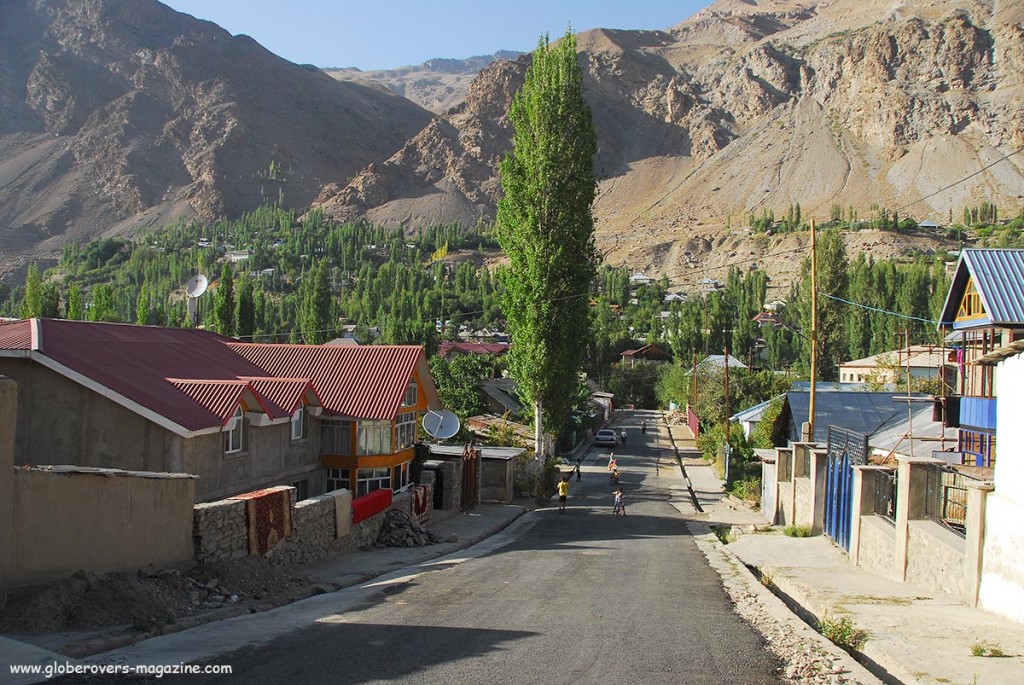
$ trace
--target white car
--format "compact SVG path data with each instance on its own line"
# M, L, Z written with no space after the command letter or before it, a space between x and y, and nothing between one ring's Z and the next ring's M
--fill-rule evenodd
M614 430L608 429L602 429L595 434L594 441L594 445L603 446L615 447L619 446L619 436Z

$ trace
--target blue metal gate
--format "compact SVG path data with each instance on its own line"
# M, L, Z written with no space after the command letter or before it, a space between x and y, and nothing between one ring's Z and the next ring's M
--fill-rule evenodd
M851 500L853 477L853 466L866 463L867 439L866 435L830 425L828 441L828 462L826 476L826 499L824 527L824 533L843 549L848 550L851 526L852 504Z

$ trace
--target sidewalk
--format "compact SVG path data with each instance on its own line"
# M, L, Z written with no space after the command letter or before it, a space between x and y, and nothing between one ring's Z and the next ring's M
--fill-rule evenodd
M965 606L949 595L924 590L885 578L850 564L846 554L825 537L789 538L777 530L753 532L753 527L766 525L759 512L751 510L724 496L723 483L704 459L682 459L682 469L703 512L694 515L691 530L720 525L735 526L734 531L745 531L737 540L721 547L772 585L774 591L803 619L814 621L823 616L849 617L855 627L865 630L869 634L858 659L884 681L905 683L985 685L1013 685L1024 683L1024 626L979 609ZM972 646L996 647L1004 656L972 656Z

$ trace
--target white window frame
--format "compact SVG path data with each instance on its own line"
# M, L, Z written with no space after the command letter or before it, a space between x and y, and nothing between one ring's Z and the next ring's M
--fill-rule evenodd
M417 419L417 413L415 411L399 414L396 421L396 451L402 450L410 447L415 444L417 435L416 425Z
M392 422L386 420L380 421L360 420L357 425L357 455L363 456L367 455L392 454Z
M401 407L408 407L415 406L418 401L418 390L416 380L411 380L406 390Z
M326 483L328 492L340 489L347 489L351 490L351 470L347 468L329 468L328 470Z
M391 467L376 467L374 468L363 468L357 470L357 484L355 494L356 497L362 496L374 491L391 487Z
M231 427L224 431L224 448L225 454L237 454L243 452L245 448L245 422L244 413L240 404L236 409L232 418L228 424Z
M306 437L307 429L307 423L305 405L300 405L298 409L293 413L290 424L291 426L291 441L297 441L301 440Z

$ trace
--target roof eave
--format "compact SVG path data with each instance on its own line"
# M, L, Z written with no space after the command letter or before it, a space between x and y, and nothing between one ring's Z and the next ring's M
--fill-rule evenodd
M80 373L48 357L40 352L32 351L29 356L32 360L110 400L181 437L187 438L207 433L220 431L222 427L216 426L191 430L173 421Z

